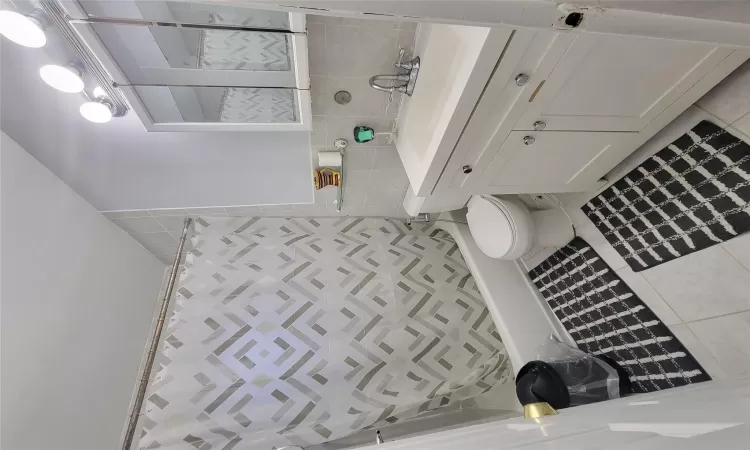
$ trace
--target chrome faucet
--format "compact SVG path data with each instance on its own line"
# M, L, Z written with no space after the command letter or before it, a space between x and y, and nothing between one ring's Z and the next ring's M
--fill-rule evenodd
M420 67L420 58L416 57L409 61L401 62L399 56L399 61L393 66L408 71L405 73L392 75L386 74L375 75L369 79L370 86L377 90L390 93L397 92L404 93L410 97L413 93ZM380 81L394 81L399 83L391 86L387 86L377 83Z

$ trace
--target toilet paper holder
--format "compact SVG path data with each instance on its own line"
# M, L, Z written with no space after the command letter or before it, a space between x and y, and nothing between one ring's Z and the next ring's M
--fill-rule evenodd
M349 142L343 138L339 138L334 141L334 145L338 150L338 152L327 151L318 153L319 159L319 165L322 167L329 167L338 169L340 173L340 179L337 188L336 209L338 213L342 210L344 199L344 185L345 181L344 160L344 152Z
M343 138L339 138L334 141L334 146L340 151L341 155L341 181L338 187L337 200L337 212L340 212L342 208L344 199L344 185L345 181L344 162L344 151L348 145L348 141Z

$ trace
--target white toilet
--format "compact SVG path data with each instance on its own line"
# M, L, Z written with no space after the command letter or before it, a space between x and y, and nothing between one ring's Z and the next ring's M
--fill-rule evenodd
M518 259L536 245L544 247L562 247L574 238L573 226L565 213L560 208L530 212L524 204L516 200L502 199L487 195L473 195L468 202L467 220L472 236L480 249L488 256L493 258L511 260Z

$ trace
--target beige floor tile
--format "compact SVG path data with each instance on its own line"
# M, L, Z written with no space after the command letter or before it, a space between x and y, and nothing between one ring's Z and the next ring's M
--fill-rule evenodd
M743 267L726 251L722 247L717 245L679 258L646 270L641 273L684 322L688 322L742 311L750 309L750 273Z
M729 377L716 359L711 353L709 349L699 340L686 324L679 324L668 327L670 330L692 355L710 376L715 379L723 379Z
M750 312L745 312L689 323L688 326L695 335L709 350L729 377L745 377L750 376Z
M633 272L629 267L625 267L616 271L616 273L634 292L657 316L667 326L678 324L682 322L680 318L641 274Z

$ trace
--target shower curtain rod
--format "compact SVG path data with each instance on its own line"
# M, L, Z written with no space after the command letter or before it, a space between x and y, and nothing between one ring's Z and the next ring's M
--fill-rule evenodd
M67 18L67 21L72 24L87 24L91 25L96 24L126 25L137 26L154 26L195 29L218 30L252 32L260 32L299 35L306 35L306 32L299 32L293 31L283 28L250 27L241 25L225 24L208 24L166 21L139 19L111 18L106 17L90 17L85 19Z
M225 216L213 216L216 217L247 218L270 218L277 219L281 218L286 219L338 219L342 218L359 219L380 219L388 221L401 222L405 223L410 219L412 219L412 223L423 223L444 222L468 225L468 223L460 221L430 217L428 221L422 220L414 220L415 217L376 216L347 215L335 216L291 216L285 215L259 216L235 214L228 214Z
M122 447L122 450L130 450L132 445L150 376L153 365L158 348L170 301L177 276L178 269L181 259L189 227L192 222L192 218L186 218L179 242L177 253L173 262L166 290L162 299L156 325L149 346L145 365L142 373L134 403L129 416L126 432Z

